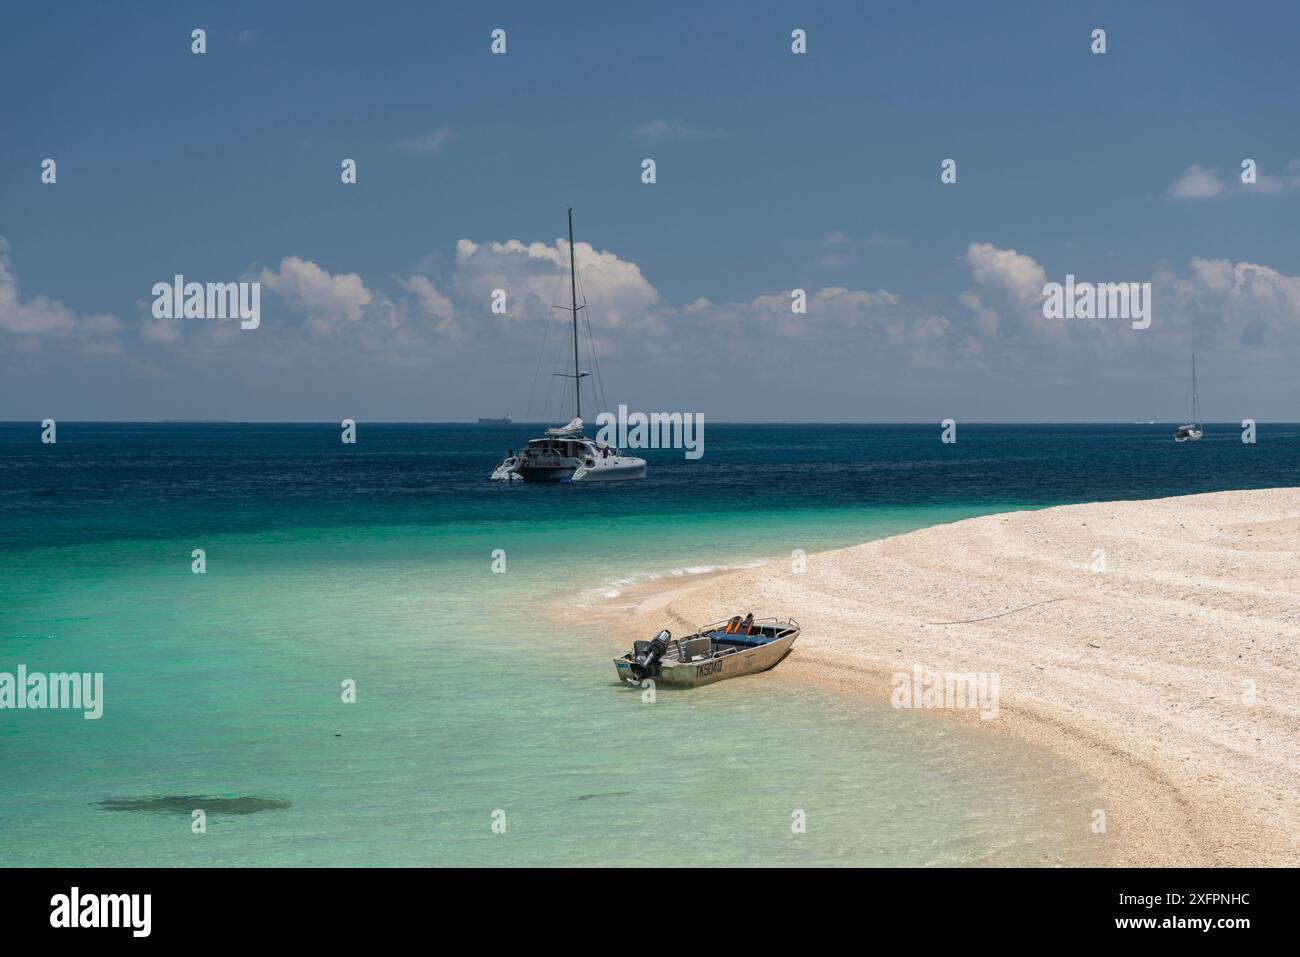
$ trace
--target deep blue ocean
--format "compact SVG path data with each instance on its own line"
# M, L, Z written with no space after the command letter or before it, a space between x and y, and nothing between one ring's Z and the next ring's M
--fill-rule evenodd
M1263 424L1254 445L1243 444L1235 424L1210 425L1202 443L1174 444L1173 425L958 425L956 444L941 444L939 425L705 425L705 456L689 462L680 451L648 450L649 479L619 486L497 486L484 479L507 450L540 433L543 425L360 424L358 444L344 445L334 424L118 424L66 422L58 425L58 444L41 445L36 423L0 423L0 545L47 545L129 537L154 537L308 524L442 524L583 518L600 521L634 517L795 510L886 508L1002 503L1033 506L1300 484L1300 424Z

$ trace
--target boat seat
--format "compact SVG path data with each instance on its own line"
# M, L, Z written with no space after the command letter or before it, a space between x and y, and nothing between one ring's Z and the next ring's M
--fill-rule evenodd
M708 654L712 646L712 641L707 635L686 640L681 643L681 660L685 662L704 655Z
M755 647L769 643L774 640L773 636L756 633L752 635L734 634L727 634L721 631L710 634L711 639L720 644L742 647Z

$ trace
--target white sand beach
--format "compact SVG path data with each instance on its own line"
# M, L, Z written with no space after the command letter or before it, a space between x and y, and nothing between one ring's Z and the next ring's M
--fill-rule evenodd
M1114 863L1138 865L1300 865L1300 488L1226 492L1146 501L1098 503L986 516L810 556L802 573L787 559L744 571L647 586L625 596L617 611L620 642L664 626L680 632L736 612L795 617L805 630L780 674L888 699L893 673L911 673L916 665L942 672L998 674L999 716L986 721L970 710L934 710L935 720L962 719L993 733L1017 734L1066 756L1099 781Z

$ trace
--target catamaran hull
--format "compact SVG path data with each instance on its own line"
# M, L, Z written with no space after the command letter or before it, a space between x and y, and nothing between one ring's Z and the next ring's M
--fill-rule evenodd
M628 463L599 465L593 468L583 467L576 470L570 479L575 482L599 482L644 479L646 475L646 461L638 459Z
M587 483L644 479L646 474L646 464L644 460L632 457L626 457L618 463L607 460L598 461L595 466L561 464L557 465L530 465L518 467L515 472L526 482L562 482Z
M790 634L764 645L731 654L688 663L663 663L659 675L653 679L657 685L672 687L697 687L732 678L764 672L777 666L790 652L799 633L797 629ZM614 663L619 679L634 684L639 684L632 671L632 662L624 658L614 658Z

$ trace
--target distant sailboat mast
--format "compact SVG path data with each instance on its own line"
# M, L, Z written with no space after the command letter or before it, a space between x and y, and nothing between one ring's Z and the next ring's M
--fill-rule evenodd
M1199 397L1197 385L1196 374L1195 353L1192 353L1192 424L1198 428L1201 424L1199 405Z
M1196 373L1195 353L1192 353L1192 413L1191 420L1177 429L1174 436L1175 440L1180 443L1201 440L1204 434L1204 428L1201 423L1199 403L1199 394Z

